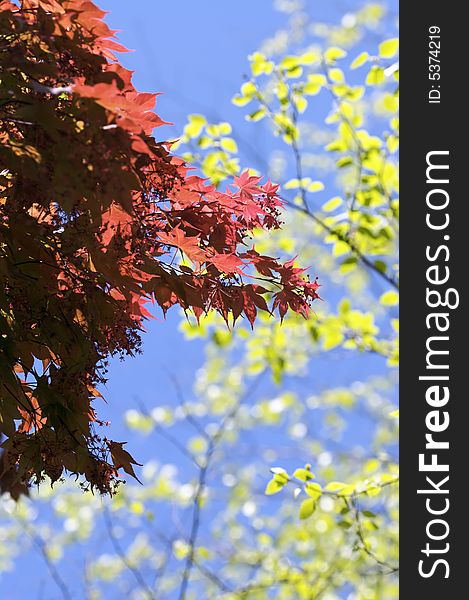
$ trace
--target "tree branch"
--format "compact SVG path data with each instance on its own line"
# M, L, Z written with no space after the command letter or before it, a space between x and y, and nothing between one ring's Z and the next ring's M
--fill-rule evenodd
M193 510L192 521L188 544L189 549L185 564L178 599L182 600L186 599L187 590L191 572L195 562L195 553L197 540L200 526L201 512L201 501L206 488L207 475L216 449L223 436L227 426L235 417L242 403L247 399L257 386L260 381L262 374L253 381L253 382L244 395L240 397L223 419L217 430L209 440L203 463L200 469L196 491L193 502Z
M153 592L147 584L139 570L129 561L114 532L112 523L107 506L103 506L103 514L108 534L115 551L125 566L132 574L143 593L150 600L156 600L156 597Z

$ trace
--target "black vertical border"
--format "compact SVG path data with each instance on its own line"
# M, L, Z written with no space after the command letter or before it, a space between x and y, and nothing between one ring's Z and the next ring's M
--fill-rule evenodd
M468 121L469 101L466 90L469 78L466 43L469 39L469 23L463 14L464 4L447 1L428 0L421 3L406 1L400 2L401 112L401 204L400 237L401 273L401 377L400 393L401 439L400 597L404 600L423 597L427 600L450 600L469 597L467 586L469 575L468 550L469 530L467 513L469 509L469 381L467 292L469 233L468 227L469 195L466 175L469 171L469 130ZM449 329L450 343L450 400L444 410L449 410L450 426L438 439L450 441L449 450L439 452L439 462L449 462L448 495L438 495L442 506L444 496L450 500L450 509L442 516L451 528L448 537L440 542L428 540L426 532L427 523L436 516L429 515L425 507L426 496L417 494L417 489L429 487L424 478L432 473L419 473L418 455L424 451L426 429L425 418L430 408L426 402L425 393L428 382L419 381L419 375L425 374L426 339L430 335L424 319L431 310L426 306L426 270L429 265L425 255L427 245L435 248L441 243L447 243L450 251L449 262L438 261L450 267L450 279L447 285L459 290L460 304L456 310L448 310L451 324ZM429 187L426 181L426 154L433 150L449 150L449 185L444 186L450 194L448 231L443 232L431 231L426 225L426 197ZM429 80L429 26L437 26L441 29L440 82ZM446 569L441 564L431 577L423 578L418 570L420 560L425 559L426 570L438 558L447 559L449 566L449 577L445 579ZM427 542L441 550L449 542L449 551L429 559L422 552ZM433 84L440 85L441 103L428 103L428 93ZM443 473L435 473L434 481L441 480ZM450 240L442 241L443 234L449 234Z

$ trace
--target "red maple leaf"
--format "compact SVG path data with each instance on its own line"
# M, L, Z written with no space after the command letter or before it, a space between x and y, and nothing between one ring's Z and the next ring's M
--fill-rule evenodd
M162 232L158 233L159 239L169 245L175 246L185 253L189 258L195 262L201 262L206 260L206 255L199 245L199 238L195 236L187 236L183 230L179 227L176 227L168 233Z
M234 176L234 183L239 189L239 193L240 197L252 200L253 196L258 195L263 192L262 191L258 184L261 178L257 176L253 176L249 175L249 171L245 170L239 177Z
M211 256L209 260L219 271L226 273L235 273L242 274L242 270L239 268L245 263L239 257L234 254L216 254Z
M113 52L125 51L103 19L105 14L89 0L24 0L20 2L0 1L0 37L10 40L8 52L0 52L0 71L9 75L0 79L0 97L9 100L0 104L1 163L8 175L1 180L0 227L9 249L0 272L0 288L7 291L0 300L0 312L11 315L11 329L0 364L0 407L0 430L7 438L1 446L20 481L42 480L44 472L55 482L65 469L85 477L92 488L111 494L119 467L134 476L132 457L122 448L123 444L99 439L91 425L99 423L92 406L96 388L106 380L104 366L109 356L133 354L139 350L144 321L149 318L148 303L153 302L165 313L176 304L198 317L212 310L235 322L243 313L252 325L259 311L272 313L276 308L282 319L288 310L307 316L311 302L317 298L317 283L310 283L302 269L249 249L254 228L272 229L280 226L278 186L245 171L234 179L235 189L223 192L193 173L182 159L170 154L170 143L155 140L153 130L165 122L153 111L157 94L137 92L132 82L132 73L120 65ZM176 248L196 264L194 268L181 263ZM256 277L266 281L266 289L249 282ZM106 462L109 448L115 466Z

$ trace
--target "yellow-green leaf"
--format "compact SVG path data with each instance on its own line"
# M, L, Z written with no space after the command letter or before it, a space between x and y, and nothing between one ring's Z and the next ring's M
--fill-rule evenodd
M343 201L340 197L337 196L331 199L322 206L322 209L326 212L331 212L337 208L342 205Z
M266 114L266 110L263 106L261 108L249 114L246 118L247 120L255 122L260 121Z
M324 185L322 182L318 181L314 181L310 183L309 183L307 187L307 190L310 192L318 192L323 190L324 189Z
M299 514L300 519L306 519L311 516L314 512L316 507L316 502L313 498L309 498L305 500L301 503Z
M352 69L356 69L358 68L367 62L370 56L368 52L362 52L357 56L351 64L350 67Z
M373 65L370 70L367 76L366 83L369 85L378 85L382 83L385 79L384 69L376 65Z
M394 306L398 304L399 302L399 294L395 291L388 291L381 295L380 300L379 300L382 305L387 306Z
M252 101L252 97L248 96L242 96L238 94L232 98L232 103L236 106L237 106L241 107L246 105Z
M227 122L223 122L219 123L218 127L221 135L229 135L232 131L232 126Z
M236 142L231 138L223 138L220 142L221 147L226 151L232 153L236 153L238 152L238 148Z
M294 471L294 472L292 476L297 479L303 482L307 482L315 477L313 473L309 470L303 468L299 468Z
M342 70L338 68L333 68L329 70L329 77L332 82L337 83L343 83L344 81L344 74Z
M322 490L321 486L317 483L313 482L307 482L305 486L304 487L306 494L315 500L317 500L322 494Z
M185 126L184 130L184 134L185 134L187 138L194 138L200 135L204 126L206 123L206 119L202 115L196 114L192 114L188 116L189 123Z
M272 73L273 67L273 63L267 60L264 54L256 52L248 57L251 62L251 70L254 76L258 76L262 74L268 74Z
M294 102L299 113L303 113L306 109L308 105L308 101L302 96L301 96L296 95L294 99Z
M347 487L348 484L341 482L332 481L326 485L325 490L330 492L334 492L334 493Z
M385 58L391 58L396 55L399 48L399 38L392 38L382 42L379 47L379 53L380 57Z
M250 81L248 81L241 86L241 94L246 97L251 97L256 93L257 89L254 83Z
M299 187L300 187L300 180L297 178L293 178L286 182L283 187L285 188L283 189L295 189Z
M326 62L331 63L332 63L339 59L343 58L347 55L346 51L338 47L330 47L325 51L324 56Z
M283 487L283 485L275 480L276 479L271 479L268 483L265 489L265 495L272 495L278 493Z
M320 57L317 53L312 51L309 51L305 53L298 57L298 62L303 65L309 65L319 61Z

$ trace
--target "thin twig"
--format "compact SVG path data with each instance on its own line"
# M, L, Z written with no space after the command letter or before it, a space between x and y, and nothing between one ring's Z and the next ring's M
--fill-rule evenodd
M246 392L235 402L230 411L226 414L214 435L210 438L204 459L204 463L200 468L197 487L193 502L193 507L192 521L188 544L189 548L184 567L178 599L185 600L190 577L195 560L196 545L200 526L202 498L206 488L207 475L216 449L223 436L227 426L236 415L242 403L247 399L257 386L262 376L258 376L253 382Z
M202 497L204 493L206 485L206 479L208 470L215 448L214 437L209 442L207 451L205 455L205 464L200 468L196 492L193 503L193 513L189 541L189 550L187 555L179 593L179 600L185 600L186 596L189 579L194 562L195 549L200 525L200 518Z
M367 256L363 254L349 237L327 225L322 219L302 206L297 205L283 197L280 197L286 205L306 215L310 218L328 233L336 237L340 241L342 241L348 245L353 254L366 266L386 281L386 282L397 290L399 290L399 285L395 279L378 268Z
M399 288L398 284L394 278L384 272L362 253L350 237L339 232L330 227L314 213L310 209L307 201L306 192L302 181L303 177L300 148L293 135L291 145L295 161L296 172L296 176L299 182L299 186L302 205L297 205L283 198L282 199L286 204L308 216L331 235L335 236L338 240L347 244L354 255L367 267L377 274L393 287L398 290ZM271 108L259 92L256 97L274 122L274 113ZM358 149L362 148L361 143L353 127L346 117L342 116L343 120L347 123ZM298 119L298 114L295 106L292 102L293 107L292 120L296 128ZM332 90L330 90L335 100L338 100Z
M183 392L179 383L177 379L174 374L170 374L170 380L176 392L179 404L184 413L185 418L204 439L208 440L210 436L206 432L200 424L193 416L189 411L187 405L185 401Z
M60 590L64 599L67 600L72 600L72 595L67 585L53 562L50 558L47 551L47 546L43 539L33 531L29 525L21 518L21 522L27 533L38 549L43 558L43 559L46 564L50 574L55 583Z
M396 566L392 565L386 561L380 559L371 549L365 537L360 516L360 509L357 496L353 496L350 500L344 499L345 504L349 510L353 509L353 515L355 523L355 530L359 543L359 548L378 565L382 568L388 569L387 574L395 573L400 569Z
M176 448L193 463L196 467L200 468L201 466L195 456L175 437L164 428L153 420L154 422L155 430L165 439L169 442ZM143 415L149 418L152 418L150 413L146 407L142 400L138 399L138 406Z
M132 574L138 585L149 600L156 600L156 597L153 592L147 584L139 570L129 561L114 532L112 523L108 509L105 505L103 508L103 514L108 534L115 551L125 566Z

